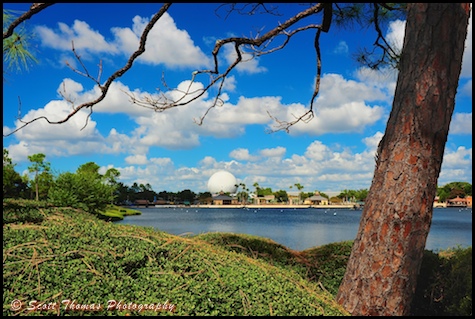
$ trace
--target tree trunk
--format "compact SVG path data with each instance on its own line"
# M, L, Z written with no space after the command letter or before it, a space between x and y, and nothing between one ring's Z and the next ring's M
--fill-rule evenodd
M38 178L38 171L36 171L35 176L35 182L36 186L35 184L36 197L36 201L39 201L39 193Z
M431 225L433 205L451 118L453 113L470 11L470 4L436 3L410 3L408 7L406 30L393 106L384 136L379 145L374 176L364 208L359 228L345 274L337 296L337 301L353 315L409 315L428 233Z

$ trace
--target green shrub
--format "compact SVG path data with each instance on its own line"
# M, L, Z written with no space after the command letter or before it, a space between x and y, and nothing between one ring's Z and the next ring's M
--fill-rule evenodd
M294 260L295 252L282 245L275 242L269 239L257 236L245 234L238 234L214 232L212 233L207 233L196 235L194 237L222 247L227 250L245 254L249 257L262 259L273 265L286 265L290 264L294 265L298 264Z
M332 295L336 296L340 285L346 270L347 265L351 252L353 241L343 241L341 242L333 243L308 249L302 252L305 258L307 267L307 271L306 275L308 279L316 282L320 282Z
M205 233L195 237L234 252L242 254L293 270L307 280L319 283L335 297L346 270L347 263L352 249L353 241L344 241L311 248L300 252L293 251L268 239L242 234L216 233ZM425 249L418 279L416 292L411 307L411 314L421 316L433 315L442 316L472 315L472 247L463 249L459 248L451 249L437 253Z
M16 223L40 223L44 220L46 211L49 209L50 205L43 201L25 200L21 200L8 198L3 200L3 224Z
M59 175L54 184L49 190L48 199L53 205L60 207L72 207L82 209L91 213L96 213L105 209L109 203L110 199L110 186L106 185L94 174L84 174L66 172Z
M415 297L413 301L411 311L413 315L465 316L472 316L472 247L464 248L459 247L436 253L429 251L425 251L418 280Z

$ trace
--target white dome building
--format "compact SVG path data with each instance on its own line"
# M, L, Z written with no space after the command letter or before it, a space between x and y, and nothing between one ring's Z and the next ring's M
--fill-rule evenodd
M237 181L233 174L223 170L217 172L212 175L208 181L208 189L211 194L216 194L221 192L233 194L237 192Z

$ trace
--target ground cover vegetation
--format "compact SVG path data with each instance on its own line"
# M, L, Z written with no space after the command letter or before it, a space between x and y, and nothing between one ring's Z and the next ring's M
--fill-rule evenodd
M269 239L256 236L225 233L208 233L191 236L177 236L145 227L121 225L105 221L84 210L68 207L59 208L45 202L3 199L3 292L4 298L3 315L64 315L68 314L117 315L348 315L336 302L335 297L344 274L353 243L348 241L316 247L303 251L294 251ZM471 315L472 279L472 248L456 248L440 252L425 251L415 297L411 309L412 315ZM12 310L12 300L21 300L22 309ZM153 305L155 309L138 311L139 305ZM93 309L81 311L80 307L88 307ZM29 304L34 299L39 303Z
M316 284L306 280L296 272L276 267L260 259L250 258L244 254L228 251L224 248L199 239L181 237L143 227L120 225L104 221L82 210L67 208L38 207L37 214L43 219L31 221L23 215L4 224L3 241L3 273L4 315L25 314L49 314L47 311L28 311L27 306L32 299L47 304L56 302L62 306L48 312L61 315L76 313L64 310L63 300L76 300L76 304L101 304L102 308L86 313L95 315L158 314L153 310L142 311L125 309L107 309L109 299L124 303L175 305L174 312L160 310L160 314L191 315L341 315L346 313L330 294ZM11 300L19 300L25 303L25 307L16 312L11 309ZM10 201L4 202L4 212L10 210Z

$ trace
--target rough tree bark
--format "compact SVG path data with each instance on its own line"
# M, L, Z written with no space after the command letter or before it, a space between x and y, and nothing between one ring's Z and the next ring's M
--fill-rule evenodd
M379 145L374 176L347 268L337 296L337 301L353 315L408 315L415 290L418 275L432 218L433 203L455 101L470 12L470 4L442 3L412 3L408 5L406 30L393 106L383 139Z

